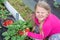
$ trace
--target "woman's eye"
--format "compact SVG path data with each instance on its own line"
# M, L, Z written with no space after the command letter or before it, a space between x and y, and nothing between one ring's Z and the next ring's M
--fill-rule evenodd
M36 12L39 13L41 12Z

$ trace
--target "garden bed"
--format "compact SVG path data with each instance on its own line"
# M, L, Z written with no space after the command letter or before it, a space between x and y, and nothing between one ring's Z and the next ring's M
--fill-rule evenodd
M27 27L29 27L30 23L33 23L31 19L31 13L33 12L27 6L23 4L22 0L18 0L16 1L16 0L8 0L10 4L12 5L21 15L24 18L24 20L27 20L27 21L30 20L27 24L29 24ZM1 4L2 7L1 7L1 9L0 9L0 14L1 15L0 18L2 18L2 20L4 20L4 21L1 22L1 23L4 23L5 19L7 19L7 16L9 16L10 15L10 12L5 8L4 4ZM13 25L13 29L15 27L15 25ZM10 27L8 26L8 27ZM14 21L14 20L13 20ZM5 23L6 24L6 23ZM17 25L18 25L18 24ZM20 25L20 24L19 24ZM2 25L3 26L3 25ZM17 27L17 26L16 26ZM31 26L32 27L32 26ZM6 27L7 28L7 27ZM3 29L4 30L4 29ZM2 35L1 35L2 36ZM2 37L3 38L3 37ZM7 39L7 38L6 38ZM28 40L28 39L27 39Z
M13 17L10 13L5 7L3 3L2 4L1 0L0 1L0 40L4 40L3 39L2 33L8 29L2 25L4 20L8 19L9 18L13 18Z

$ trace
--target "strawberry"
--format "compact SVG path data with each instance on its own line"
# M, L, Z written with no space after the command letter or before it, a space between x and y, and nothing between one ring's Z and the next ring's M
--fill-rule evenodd
M11 20L7 20L4 22L3 23L4 26L9 26L7 25L13 24L13 21Z
M8 26L8 22L6 21L4 22L3 23L4 26Z
M24 33L24 32L20 30L19 29L18 34L22 36Z
M8 20L8 25L13 24L13 21L12 20Z
M26 27L25 32L30 32L30 30L31 29L27 28Z

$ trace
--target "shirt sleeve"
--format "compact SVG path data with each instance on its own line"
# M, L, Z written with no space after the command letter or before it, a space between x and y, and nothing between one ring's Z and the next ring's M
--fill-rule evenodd
M28 37L30 37L38 39L43 39L44 38L41 34L37 34L32 32L29 32L28 35Z
M44 36L41 34L37 34L32 32L28 32L28 35L26 36L38 39L43 39L50 35L51 31L52 31L52 27L48 27L46 26L43 31L44 31Z

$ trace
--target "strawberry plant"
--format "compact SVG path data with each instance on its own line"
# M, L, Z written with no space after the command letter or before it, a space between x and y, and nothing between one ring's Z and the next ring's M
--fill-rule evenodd
M0 0L0 3L2 3L6 1L7 0Z
M24 39L28 36L24 35L24 31L23 33L24 29L26 33L27 32L31 31L30 28L32 28L32 23L29 21L25 21L19 20L15 22L7 27L9 29L1 34L6 38L3 39L8 40L26 40Z
M0 4L0 10L3 9L5 9L4 5L1 3Z
M6 19L8 14L9 15L10 15L8 11L6 10L0 10L0 18Z
M0 0L0 18L5 19L7 18L7 15L12 15L10 14L9 13L7 9L6 9L3 3L4 2L7 0Z
M0 0L0 12L1 24L4 28L5 27L13 23L14 20L11 20L14 18L10 17L9 16L11 15L7 9L5 7L3 3L3 2L7 0ZM8 19L9 18L11 19ZM7 19L7 20L6 21L6 19Z

